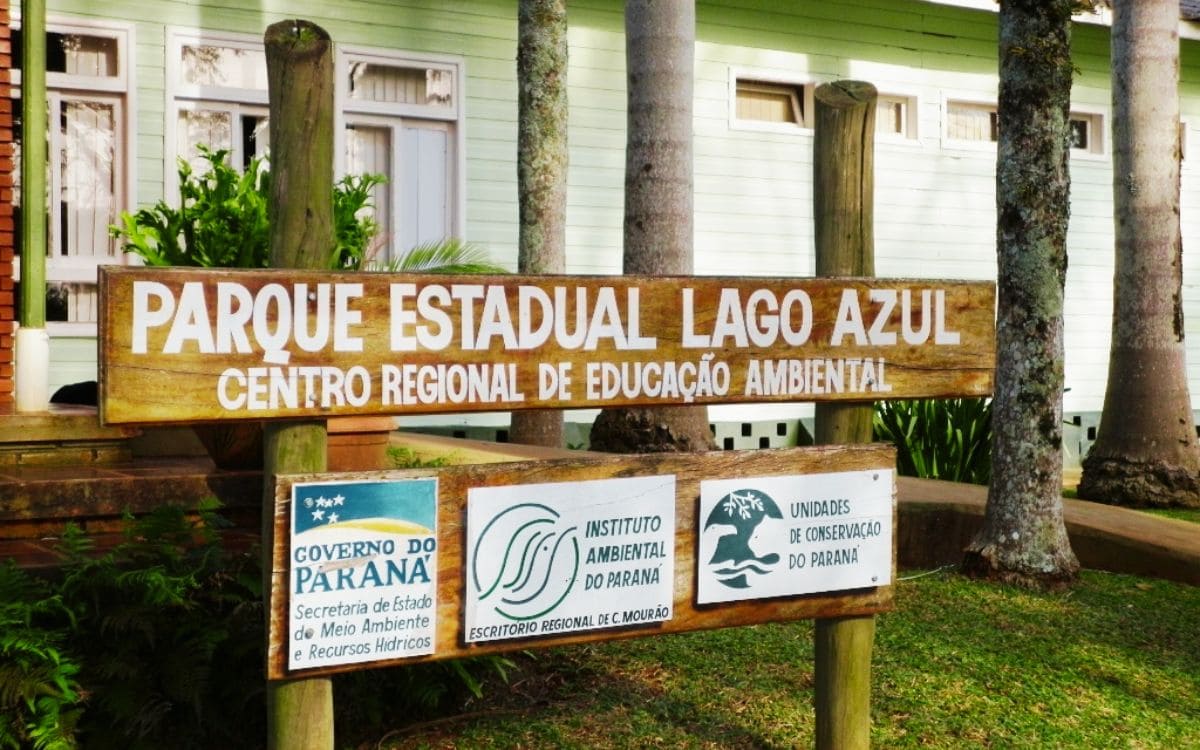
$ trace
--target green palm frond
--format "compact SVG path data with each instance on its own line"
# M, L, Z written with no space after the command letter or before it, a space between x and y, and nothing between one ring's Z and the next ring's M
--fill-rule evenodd
M457 238L450 237L442 240L416 245L399 257L383 263L372 263L367 270L394 272L456 274L501 274L508 273L506 269L491 262L483 248Z

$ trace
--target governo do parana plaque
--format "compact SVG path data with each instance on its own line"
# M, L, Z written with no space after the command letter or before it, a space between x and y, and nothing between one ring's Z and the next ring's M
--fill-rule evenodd
M994 361L994 284L982 282L864 279L463 276L105 267L101 271L102 314L100 323L101 419L108 424L280 419L371 413L400 414L522 409L786 401L849 401L990 394Z

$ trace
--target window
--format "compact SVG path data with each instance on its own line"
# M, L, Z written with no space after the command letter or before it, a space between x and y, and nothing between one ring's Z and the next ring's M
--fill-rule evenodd
M965 102L949 101L946 108L946 137L952 140L982 142L994 142L998 140L998 121L996 105Z
M814 86L809 83L773 80L768 76L749 74L743 75L731 70L731 82L732 104L730 112L730 127L788 132L811 127L812 97Z
M52 333L80 334L93 332L98 317L97 266L123 262L117 239L109 237L108 228L126 206L128 157L125 152L127 120L127 66L128 31L69 24L49 24L47 35L48 172L47 177L48 210L46 267L47 289L47 322ZM14 118L16 180L19 184L20 143L24 136L20 115ZM21 36L14 31L14 59L20 59ZM20 184L14 185L14 207L20 211ZM14 96L19 96L19 72L14 70Z
M773 80L770 74L730 71L732 98L730 126L734 128L787 132L812 128L816 83ZM876 116L876 134L895 139L916 139L916 97L882 93L877 99Z
M951 140L975 142L997 142L999 133L997 109L995 105L977 103L948 101L946 111L946 137ZM1102 114L1072 111L1069 116L1068 129L1071 152L1078 154L1104 154L1104 119Z
M1071 112L1069 122L1070 147L1074 153L1101 154L1105 153L1103 118L1101 114L1089 113Z
M263 157L267 151L267 78L265 57L260 40L250 37L232 36L216 39L182 33L174 35L169 51L168 71L175 93L169 127L174 132L174 155L190 162L194 169L202 169L198 146L229 151L231 163L244 168L256 157ZM177 191L176 160L171 158L167 165L167 184Z
M373 258L382 263L396 258L414 246L461 234L457 209L462 148L459 143L461 64L449 59L416 59L385 51L355 48L339 50L338 83L345 128L340 131L345 143L337 150L343 160L341 171L349 174L382 173L388 181L374 188L372 213L379 227Z
M878 95L876 109L876 135L896 139L916 139L917 135L916 112L916 99L911 97L882 93Z
M459 206L461 193L461 63L455 60L416 58L388 51L337 48L337 173L379 173L388 180L374 188L371 212L379 226L373 257L384 263L415 245L462 234ZM257 38L176 31L169 46L172 122L168 140L177 156L196 162L199 145L229 150L232 163L243 167L269 151L266 65L261 43ZM167 184L175 184L175 159L170 159Z
M736 103L737 119L742 120L805 126L805 113L803 107L803 88L784 84L738 80L736 92Z

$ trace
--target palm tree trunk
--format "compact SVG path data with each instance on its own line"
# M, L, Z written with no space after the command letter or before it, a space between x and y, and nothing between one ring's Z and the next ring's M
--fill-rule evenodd
M629 0L626 5L627 127L623 269L626 274L665 275L691 275L693 271L693 221L692 130L695 16L694 0ZM715 448L705 406L605 409L597 419L590 434L592 449L617 452L692 451Z
M1180 230L1179 47L1179 6L1175 0L1120 0L1113 4L1112 54L1113 98L1113 180L1116 245L1111 351L1105 400L1097 440L1084 461L1079 496L1092 500L1124 505L1182 505L1200 508L1200 456L1186 376L1182 298L1182 247Z

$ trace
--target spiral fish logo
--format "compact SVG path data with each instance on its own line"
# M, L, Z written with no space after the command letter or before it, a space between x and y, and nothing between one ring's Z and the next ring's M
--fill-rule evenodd
M514 621L532 620L549 613L562 603L572 589L578 576L581 558L576 526L564 527L560 514L551 508L537 503L522 503L508 507L489 521L476 539L470 564L472 583L479 602L487 602L499 615Z
M782 513L771 497L761 491L753 489L739 489L724 496L711 510L705 522L705 531L714 526L729 526L734 530L719 537L708 565L719 566L713 572L717 580L727 587L741 589L750 588L752 577L768 575L781 558L779 554L771 552L759 556L752 547L759 526L768 519L783 519Z

